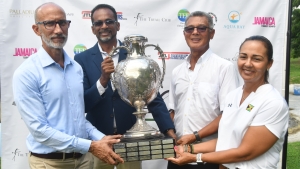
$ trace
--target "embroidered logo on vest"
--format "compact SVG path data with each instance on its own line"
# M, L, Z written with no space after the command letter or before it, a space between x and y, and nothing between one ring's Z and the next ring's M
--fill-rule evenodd
M250 112L254 107L253 105L249 104L246 109L246 110Z

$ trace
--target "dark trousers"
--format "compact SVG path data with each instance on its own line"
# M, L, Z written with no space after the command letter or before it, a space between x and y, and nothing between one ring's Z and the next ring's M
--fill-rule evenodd
M204 165L203 163L196 165L190 165L188 164L180 166L173 163L169 161L168 164L168 165L167 169L219 169L219 164L205 163Z

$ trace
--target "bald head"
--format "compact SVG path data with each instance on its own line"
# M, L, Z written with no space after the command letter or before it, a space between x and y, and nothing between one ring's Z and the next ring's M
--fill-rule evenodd
M65 12L63 8L56 4L52 2L49 2L45 3L41 5L38 7L37 8L35 11L35 16L34 14L35 22L37 22L41 21L41 17L44 17L42 16L47 15L48 12L55 11L59 10L64 13L65 16Z

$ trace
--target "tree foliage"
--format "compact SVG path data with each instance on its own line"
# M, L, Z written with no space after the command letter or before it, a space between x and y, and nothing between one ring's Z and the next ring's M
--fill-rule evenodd
M292 0L292 11L291 28L291 56L294 58L296 58L300 57L300 0Z

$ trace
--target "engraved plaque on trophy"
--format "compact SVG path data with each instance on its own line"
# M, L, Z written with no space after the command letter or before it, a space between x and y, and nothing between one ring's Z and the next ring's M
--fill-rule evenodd
M158 45L146 44L147 38L141 35L133 34L134 35L129 35L124 38L124 45L113 49L109 56L112 56L115 51L122 48L127 50L128 54L126 59L118 63L115 69L115 71L111 80L122 100L128 104L136 108L136 112L133 112L137 119L136 123L121 137L121 142L114 145L114 151L124 158L125 161L132 161L143 160L158 159L170 157L175 157L173 148L175 143L173 139L166 137L159 131L149 125L145 120L145 116L147 113L143 108L156 98L159 89L162 85L165 72L165 56ZM153 60L145 55L145 47L154 47L159 52L163 67L161 72L158 64Z

